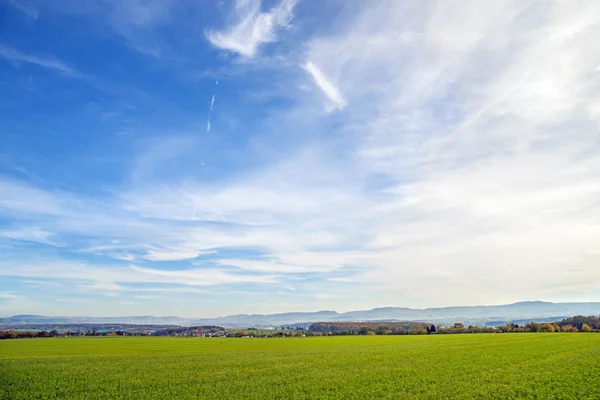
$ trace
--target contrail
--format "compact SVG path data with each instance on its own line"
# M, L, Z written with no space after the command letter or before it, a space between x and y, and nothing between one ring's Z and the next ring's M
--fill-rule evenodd
M215 100L215 95L213 94L210 106L208 118L207 123L207 132L209 132L211 127L210 120L213 109L214 104Z
M210 132L211 126L211 125L210 121L214 105L215 101L215 95L214 93L211 100L210 107L207 122L207 133ZM215 85L218 85L218 79L215 83Z
M207 123L207 132L209 132L211 127L210 120L213 109L213 108L215 101L215 95L213 94L211 101L208 118Z

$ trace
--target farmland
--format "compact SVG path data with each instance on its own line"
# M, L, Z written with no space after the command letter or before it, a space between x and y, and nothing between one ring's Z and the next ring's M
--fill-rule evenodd
M396 336L364 336L267 339L135 337L107 337L32 339L0 342L0 397L4 399L60 398L79 399L114 398L149 399L184 398L222 399L227 398L285 399L324 398L355 399L374 398L479 398L600 399L600 333L517 333L509 334Z

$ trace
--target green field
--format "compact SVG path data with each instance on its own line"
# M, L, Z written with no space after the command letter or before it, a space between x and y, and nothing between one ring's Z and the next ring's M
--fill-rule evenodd
M521 334L490 334L407 336L367 336L259 339L215 339L152 337L70 338L7 340L0 342L0 395L4 399L119 399L192 399L306 399L334 398L343 399L389 398L464 399L471 398L600 399L600 333L525 333Z

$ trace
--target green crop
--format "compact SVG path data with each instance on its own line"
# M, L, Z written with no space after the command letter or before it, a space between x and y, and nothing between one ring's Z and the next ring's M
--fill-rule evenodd
M340 399L396 398L411 399L478 399L485 398L508 399L600 399L600 334L568 333L400 336L372 336L248 339L141 337L26 339L0 341L0 397L7 399L317 399L329 398Z

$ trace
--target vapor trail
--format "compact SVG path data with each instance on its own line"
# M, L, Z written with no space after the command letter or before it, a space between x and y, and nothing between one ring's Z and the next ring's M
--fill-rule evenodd
M207 123L207 132L210 132L211 126L210 120L213 109L213 108L215 101L215 95L213 94L210 106Z

